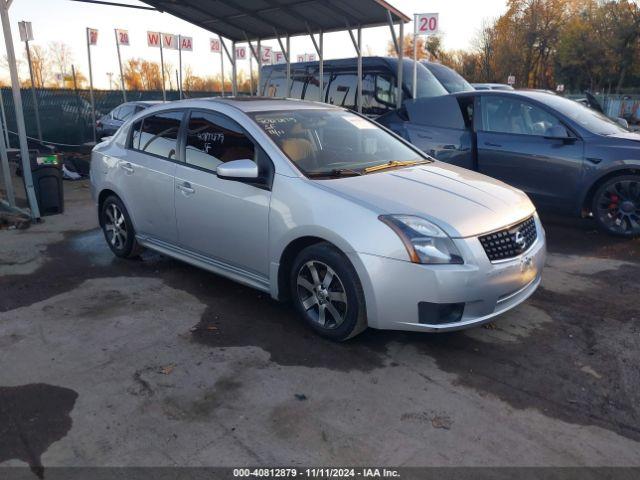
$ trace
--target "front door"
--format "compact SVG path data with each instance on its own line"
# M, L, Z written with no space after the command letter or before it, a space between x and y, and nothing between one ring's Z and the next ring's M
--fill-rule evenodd
M262 171L262 163L271 161L235 121L219 113L208 111L192 111L187 125L184 154L184 162L177 166L175 203L179 242L181 246L212 259L264 278L268 277L269 266L268 253L268 222L271 193L268 189L238 181L218 178L215 172L218 165L231 160L250 159L257 162Z
M564 211L568 211L574 208L583 167L583 141L568 130L558 118L550 112L519 97L503 95L482 95L480 103L481 116L476 115L478 163L478 170L482 173L503 181L526 192L537 205Z

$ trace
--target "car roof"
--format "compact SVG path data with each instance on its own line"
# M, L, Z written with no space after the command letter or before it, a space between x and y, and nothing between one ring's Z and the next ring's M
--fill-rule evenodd
M274 97L250 96L237 96L235 97L207 97L169 102L166 103L167 108L175 108L178 106L182 108L202 108L216 103L221 104L225 104L244 112L255 112L310 109L342 109L326 103Z

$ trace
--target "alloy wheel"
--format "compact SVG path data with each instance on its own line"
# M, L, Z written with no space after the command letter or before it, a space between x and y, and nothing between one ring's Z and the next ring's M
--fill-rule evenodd
M613 232L627 235L640 233L640 182L634 179L624 180L612 182L604 189L597 201L597 214L604 225Z
M345 320L348 306L346 290L340 278L332 268L320 261L307 261L300 269L297 276L297 289L298 299L307 315L322 328L331 329L338 328Z
M104 227L107 234L107 239L114 248L121 250L125 247L128 236L126 223L124 215L115 203L111 203L105 210L105 220Z

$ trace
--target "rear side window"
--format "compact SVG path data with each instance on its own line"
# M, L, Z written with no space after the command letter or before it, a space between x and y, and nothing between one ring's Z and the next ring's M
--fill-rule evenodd
M218 165L225 162L243 159L256 160L255 145L241 127L234 121L220 114L205 112L192 112L189 122L187 131L185 160L187 164L215 172Z
M171 111L149 116L142 119L134 124L131 143L132 148L143 152L172 160L176 160L177 144L177 140L181 121L183 116L183 112L175 111Z
M328 103L355 110L357 83L357 75L350 73L341 73L334 76L329 86Z

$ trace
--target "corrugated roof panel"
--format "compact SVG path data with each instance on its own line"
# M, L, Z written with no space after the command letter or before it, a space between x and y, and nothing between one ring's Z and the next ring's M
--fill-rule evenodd
M395 21L410 21L409 17L382 0L226 0L143 0L149 5L232 40L240 42L251 40L274 38L276 30L282 36L288 34L292 36L307 34L309 28L315 32L322 30L326 32L343 30L360 26L364 28L387 24L388 12L392 13Z

